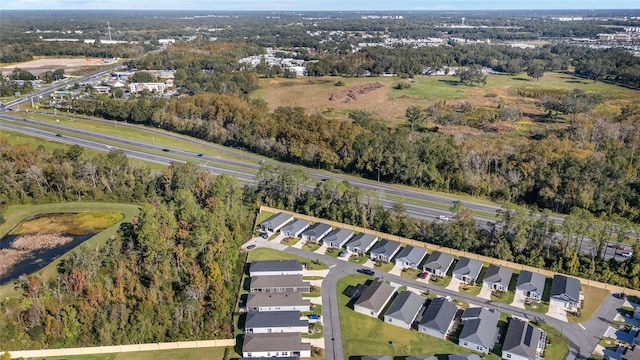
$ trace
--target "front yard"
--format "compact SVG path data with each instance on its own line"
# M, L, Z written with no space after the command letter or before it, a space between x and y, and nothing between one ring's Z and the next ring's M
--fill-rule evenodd
M567 320L571 323L581 323L589 320L600 306L604 300L610 293L609 291L602 289L586 285L582 285L581 288L584 298L583 306L580 312L579 316L571 313L567 313Z

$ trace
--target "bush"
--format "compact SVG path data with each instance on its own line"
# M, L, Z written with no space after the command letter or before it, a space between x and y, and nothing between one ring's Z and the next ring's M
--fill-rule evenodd
M339 80L341 81L338 81L333 85L338 86L344 86L346 85L343 81Z

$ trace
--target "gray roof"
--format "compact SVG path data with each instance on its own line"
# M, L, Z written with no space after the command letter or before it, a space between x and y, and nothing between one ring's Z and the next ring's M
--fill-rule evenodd
M546 279L544 275L538 273L534 273L526 270L522 270L518 276L516 285L516 289L530 292L535 291L542 294L544 290Z
M419 325L432 329L434 329L444 334L445 334L455 316L457 311L457 307L445 298L436 298L431 301L423 315Z
M261 272L269 272L274 271L278 272L295 271L302 271L302 265L296 260L267 260L265 261L255 261L251 262L250 267L250 273Z
M373 310L377 312L381 310L385 306L386 302L395 291L395 289L381 279L375 279L363 292L358 299L354 304L360 306Z
M242 348L243 352L283 351L310 351L311 345L307 343L302 343L300 333L274 333L270 334L245 334Z
M478 260L472 259L465 257L461 257L454 268L453 273L454 274L470 277L477 280L477 278L483 266L482 262Z
M303 236L317 237L325 233L331 229L332 228L330 225L323 223L315 223L302 233Z
M509 323L509 325L505 336L502 351L506 351L528 358L535 359L538 345L542 331L538 328L523 320L512 318Z
M295 219L293 222L289 223L283 227L282 227L280 231L283 232L292 232L297 233L301 230L304 229L309 226L310 222L306 220L299 219Z
M411 325L415 319L418 313L424 304L425 300L424 298L410 291L402 291L394 300L384 315L395 319L400 320Z
M404 359L406 360L438 360L438 358L434 355L430 356L409 356Z
M367 355L361 357L361 360L392 360L394 359L390 356L382 355Z
M327 235L323 240L324 243L333 242L337 243L338 244L342 244L347 240L353 236L354 232L350 230L340 228L336 228L328 234Z
M249 293L247 297L246 306L249 307L274 306L299 306L310 305L310 299L302 299L302 293L298 292L288 292L284 293Z
M281 327L297 327L308 326L308 320L301 320L300 313L299 311L283 311L279 312L251 312L247 313L245 324L245 328L249 329L258 328Z
M484 277L483 281L494 283L498 283L503 284L508 287L513 273L513 269L506 267L491 264L487 270Z
M463 328L459 338L460 341L468 341L472 343L482 345L490 349L497 340L498 324L500 314L494 309L490 310L485 308L470 308L465 310L462 316Z
M378 240L378 237L374 235L364 233L360 233L355 236L346 244L348 247L352 247L364 249L368 248L371 244Z
M447 253L443 253L438 251L434 251L428 258L426 262L423 267L433 269L439 269L445 271L450 266L454 259L453 255Z
M390 258L401 246L401 243L394 241L384 239L374 245L374 246L370 251L370 255L379 255L377 254L385 255Z
M580 288L580 283L578 279L567 276L556 274L553 279L551 291L551 296L554 297L558 296L566 299L573 302L579 302Z
M293 215L281 212L270 217L259 225L262 227L275 228L292 220L293 219Z
M310 282L303 282L303 275L268 275L264 276L257 276L251 277L250 288L278 288L297 287L310 286Z
M426 255L427 251L426 249L409 245L404 247L396 257L396 260L401 260L405 258L409 261L418 265Z
M452 354L448 356L448 360L481 360L481 358L479 355L475 354Z

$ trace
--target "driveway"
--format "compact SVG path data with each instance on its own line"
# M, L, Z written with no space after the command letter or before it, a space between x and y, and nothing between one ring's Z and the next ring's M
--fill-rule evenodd
M527 296L523 294L517 293L514 295L514 299L511 305L518 308L525 309L525 302L527 298Z
M459 287L463 284L463 282L457 279L452 277L450 282L446 289L449 290L457 292L459 291Z
M320 247L316 250L315 249L314 253L319 254L324 254L328 247L323 242Z
M389 271L389 273L394 275L401 276L401 273L403 268L401 265L397 264Z
M375 268L375 262L370 259L369 259L361 266L373 269Z
M286 236L282 233L279 233L274 239L270 240L269 241L277 243L280 243L285 237Z
M338 256L337 259L345 261L348 261L350 257L353 254L350 251L346 250L344 250L345 254L344 256Z
M319 348L325 349L325 343L324 338L313 339L303 338L302 337L302 342L305 343L309 343L313 346Z
M478 297L483 299L490 300L491 300L492 289L488 287L484 286L482 286L479 294Z
M303 276L310 276L323 277L323 278L327 276L329 272L329 269L319 270L310 270L304 269L303 272Z
M546 315L557 319L563 321L568 322L566 312L561 306L550 304L549 309Z
M305 242L301 240L297 242L293 245L291 247L299 249L303 249L302 248Z

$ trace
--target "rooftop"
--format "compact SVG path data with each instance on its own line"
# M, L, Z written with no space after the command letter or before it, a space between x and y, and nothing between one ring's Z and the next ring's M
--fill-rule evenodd
M446 299L441 297L432 300L424 313L419 325L422 326L440 331L441 333L445 334L455 316L457 311L457 307Z
M425 303L425 299L422 297L410 291L402 291L394 300L384 315L396 319L397 319L409 324L412 324L416 317L419 311Z
M303 275L276 275L270 276L267 275L263 276L255 276L251 278L250 287L251 289L258 288L280 288L297 287L310 286L310 282L303 282Z
M526 270L522 270L518 276L516 285L516 289L518 289L531 292L535 291L541 294L544 290L545 283L547 278L543 275L538 273L534 273Z
M242 348L243 352L283 351L310 351L311 344L301 342L301 333L276 333L274 334L247 334L244 336L244 340Z
M249 329L254 328L283 327L299 327L308 326L308 320L301 320L300 313L299 311L283 311L279 312L251 312L247 313L245 324L245 328Z
M505 336L502 350L505 351L528 358L535 359L539 342L542 334L542 330L523 320L512 318L509 323L509 325Z
M551 297L562 297L573 302L578 302L580 299L580 283L578 279L570 277L564 275L556 274L553 279L551 291Z
M497 340L498 324L500 314L497 311L479 307L466 309L462 316L463 328L459 338L461 341L465 340L475 344L482 345L490 349Z
M296 260L268 260L264 261L255 261L251 262L250 267L250 273L263 272L287 272L302 271L302 265Z
M355 303L354 305L356 305L373 310L377 312L381 310L386 303L390 297L395 291L395 289L381 279L375 279L363 292Z
M513 269L507 267L499 266L491 264L487 270L484 277L483 281L494 283L499 283L508 286L510 282L513 273Z
M271 306L302 306L310 304L310 299L302 299L302 293L297 292L295 293L248 293L246 305L248 307Z

